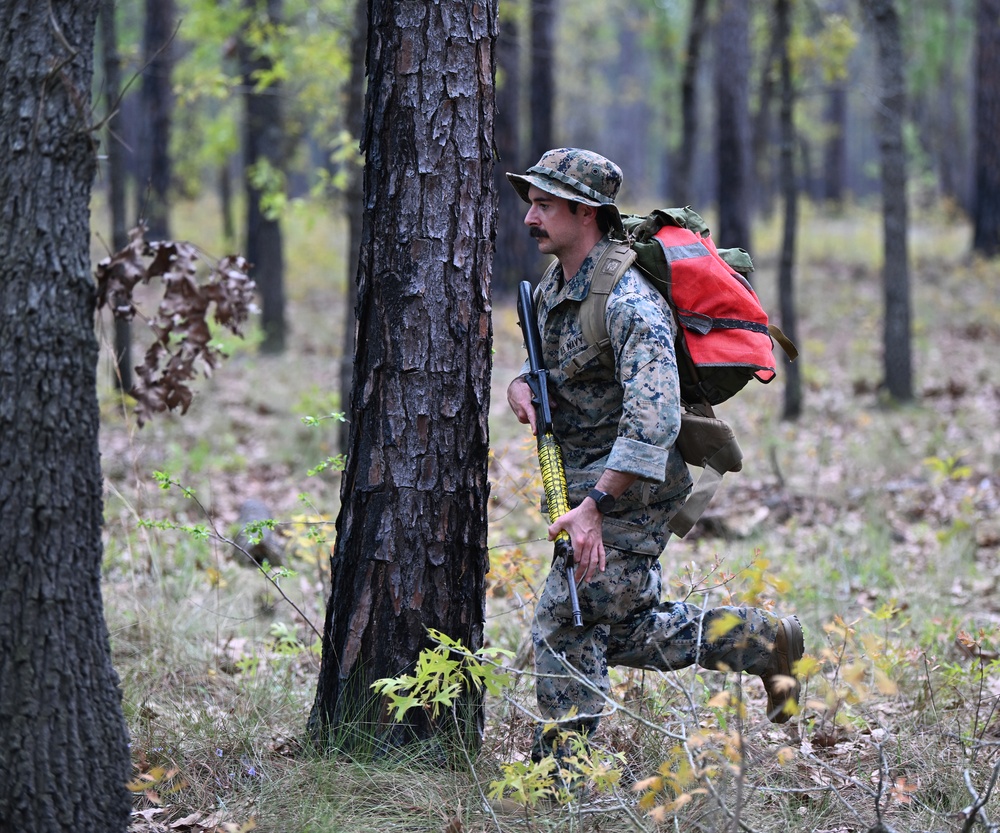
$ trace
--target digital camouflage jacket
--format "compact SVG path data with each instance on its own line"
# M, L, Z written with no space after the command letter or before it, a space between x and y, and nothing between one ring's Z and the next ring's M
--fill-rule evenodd
M616 360L614 370L605 367L589 348L579 325L579 307L589 291L593 269L610 241L606 236L593 248L577 273L566 284L558 261L547 270L540 283L536 306L545 364L549 373L554 433L563 451L571 506L579 505L606 468L637 475L640 479L621 497L615 511L604 518L604 543L620 550L658 557L669 538L666 522L691 489L691 474L674 445L680 426L681 411L678 375L674 349L675 321L665 299L632 268L618 282L607 302L606 322Z

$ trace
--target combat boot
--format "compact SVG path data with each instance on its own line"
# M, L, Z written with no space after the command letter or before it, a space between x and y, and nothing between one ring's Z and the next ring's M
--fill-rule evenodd
M804 651L804 643L802 629L797 617L785 617L779 622L770 663L767 669L760 674L767 696L767 715L770 721L776 723L786 723L797 710L801 687L793 672L795 664L802 658Z

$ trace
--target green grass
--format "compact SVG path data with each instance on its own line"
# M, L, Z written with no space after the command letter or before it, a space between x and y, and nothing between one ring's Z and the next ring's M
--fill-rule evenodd
M198 813L202 829L292 831L618 831L663 829L730 830L735 816L752 831L869 829L880 816L896 830L959 830L961 809L973 803L965 781L982 793L998 760L998 590L1000 432L996 420L1000 307L995 298L995 265L967 259L967 229L915 221L913 279L917 403L891 408L879 395L881 336L880 221L863 206L832 219L807 206L796 274L806 413L795 424L780 421L782 382L750 388L718 411L735 427L746 456L743 473L729 476L698 533L671 543L661 559L672 594L714 604L733 599L800 615L812 659L804 713L782 729L763 720L758 680L687 669L674 675L615 671L613 697L620 711L602 723L589 766L611 766L619 781L581 806L482 800L507 767L525 765L534 705L530 673L515 675L505 697L489 697L485 742L471 769L443 770L418 748L391 762L316 756L302 741L320 664L314 645L329 593L328 558L339 501L339 475L332 469L306 474L337 449L337 424L303 425L302 418L337 410L343 310L343 224L316 210L298 212L288 224L290 350L282 357L259 357L250 339L209 380L200 380L188 415L160 415L140 431L114 392L106 359L102 365L102 457L106 479L105 602L138 781L134 831L153 831ZM513 305L497 299L491 410L489 644L515 652L531 668L527 637L532 606L551 556L537 502L541 490L530 439L508 412L503 391L523 359ZM286 598L228 544L241 503L250 496L269 504L287 541L289 574L273 574ZM756 230L756 286L767 307L774 309L776 226ZM196 204L178 212L178 232L214 252L215 208ZM156 470L193 491L157 488ZM197 524L210 534L202 539L183 530Z

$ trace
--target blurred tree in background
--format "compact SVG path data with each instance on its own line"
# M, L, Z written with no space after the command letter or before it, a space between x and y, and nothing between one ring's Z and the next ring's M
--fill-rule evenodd
M496 146L500 171L526 168L549 146L589 146L618 161L626 172L621 201L626 211L643 212L653 205L692 204L712 220L719 244L752 245L753 223L772 210L781 175L774 9L768 4L731 4L720 1L609 0L599 15L586 0L507 0L501 2ZM258 30L256 59L270 62L254 84L256 91L280 102L284 139L266 167L254 162L237 138L246 131L240 100L246 91L235 49L254 4L177 0L170 68L175 106L170 133L169 204L210 191L216 196L233 239L231 177L249 165L262 189L255 196L275 223L299 201L358 217L358 124L363 32L356 0L284 0L281 25ZM907 177L906 200L924 205L938 200L971 217L976 204L976 249L982 251L999 223L988 210L1000 186L988 174L1000 133L981 122L974 133L973 116L990 119L989 91L996 83L989 62L990 11L996 0L954 0L932 5L898 0L906 109L901 113ZM862 18L863 4L826 0L815 4L791 3L788 48L792 79L800 92L794 119L795 186L804 198L845 210L880 193L882 160L876 122L880 104L872 79L879 78L877 40ZM116 121L134 191L148 191L136 159L143 121L137 103L145 85L127 85L133 73L149 76L146 8L139 0L122 0L117 7L126 92ZM497 217L496 291L504 293L541 266L523 238L522 211L501 188L502 209ZM331 291L353 292L357 246L344 253L343 274L331 276ZM348 303L351 319L343 324L343 401L350 386L354 303ZM260 241L230 241L245 251Z

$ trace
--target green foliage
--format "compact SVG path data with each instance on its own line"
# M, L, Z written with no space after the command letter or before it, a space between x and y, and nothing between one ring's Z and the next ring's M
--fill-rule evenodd
M240 39L254 55L270 59L268 70L256 70L251 79L255 92L263 92L280 84L289 144L288 160L297 159L297 170L312 177L319 175L304 157L298 158L292 150L305 135L312 135L320 147L326 148L335 170L351 155L350 144L357 145L357 138L348 141L343 132L342 90L349 73L348 53L353 11L352 0L287 0L284 20L275 24L242 4L218 3L213 0L179 0L178 59L173 72L178 105L172 139L172 156L183 193L192 198L199 195L204 183L213 179L205 176L206 169L218 169L239 149L240 97L244 87L238 59ZM284 176L268 170L250 172L265 193L265 213L272 218L287 210ZM331 184L341 188L343 180L335 174Z
M346 458L344 453L329 457L307 470L307 474L311 477L315 476L327 470L336 471L343 471L346 464ZM302 417L302 423L307 426L313 428L322 426L325 421L346 422L346 417L343 412L333 411L320 416L313 416L309 415Z
M924 463L932 471L937 482L941 483L948 480L964 480L972 475L973 471L971 466L963 462L965 454L951 455L946 458L932 457L925 458Z
M850 59L859 41L858 32L848 17L834 13L823 16L818 30L810 26L808 33L801 25L794 30L790 39L789 51L794 70L800 73L808 73L811 67L817 67L821 78L824 83L847 80Z
M438 719L442 709L451 709L467 686L471 684L477 689L485 688L489 694L497 695L512 683L508 672L497 664L497 658L512 655L509 651L498 648L481 648L472 655L459 642L434 629L428 629L429 638L437 644L435 648L421 651L413 674L377 680L371 687L379 694L387 698L395 720L401 721L410 709L419 707L430 711L432 717Z
M591 785L597 792L608 793L614 790L621 781L621 765L624 756L612 756L613 763L600 759L577 732L563 732L557 742L567 753L559 757L548 756L539 761L517 761L501 765L501 777L489 783L488 796L495 800L508 799L532 809L552 800L560 805L570 804L579 799L581 792Z
M247 167L246 176L248 181L254 189L260 192L260 206L263 216L269 220L276 220L282 215L288 203L286 192L286 176L282 171L274 167L267 159L259 158L254 164Z

